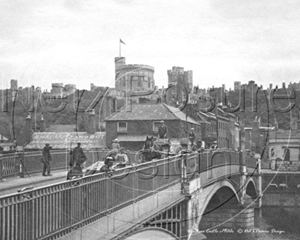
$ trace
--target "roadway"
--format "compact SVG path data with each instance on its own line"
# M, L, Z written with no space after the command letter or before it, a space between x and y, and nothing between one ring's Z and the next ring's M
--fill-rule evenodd
M43 177L41 173L29 174L31 175L27 174L26 173L24 178L19 177L19 176L7 178L0 181L0 197L4 196L5 195L16 193L21 189L27 187L31 187L36 188L61 182L65 180L66 179L67 171L65 170L55 170L57 171L52 171L52 176L44 176Z

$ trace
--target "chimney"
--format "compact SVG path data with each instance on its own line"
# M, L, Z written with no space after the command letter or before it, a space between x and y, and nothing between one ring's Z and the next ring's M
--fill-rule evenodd
M45 124L43 115L41 115L40 126L40 132L45 132Z
M259 130L260 126L260 117L259 119L256 115L255 119L252 124L251 139L251 150L255 152L257 152L257 147L259 146L260 140L260 134Z
M25 145L29 144L32 140L32 132L33 134L32 127L32 122L31 115L29 112L26 118L23 134L24 134L24 141L23 145Z
M277 131L279 128L278 123L276 119L274 119L274 124Z
M253 130L257 131L260 127L260 117L259 119L256 115L255 119L252 124L252 130Z
M88 134L95 134L96 129L95 116L95 110L93 109L94 110L90 111L88 115L89 115L88 118L88 125L87 130Z

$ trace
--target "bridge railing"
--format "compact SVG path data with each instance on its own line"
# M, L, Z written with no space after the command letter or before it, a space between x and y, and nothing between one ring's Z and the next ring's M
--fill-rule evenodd
M77 228L85 225L139 200L152 195L172 185L180 182L181 178L181 157L172 157L164 159L150 162L129 167L112 172L107 174L103 173L93 175L77 180L68 181L20 193L5 196L0 198L0 239L13 239L20 240L43 239L53 239L66 234Z
M18 155L14 154L8 154L0 157L0 180L4 179L2 178L14 176L18 174L20 170L19 163Z
M196 153L188 155L188 163L187 167L189 170L189 172L196 171L200 173L206 171L211 168L219 166L239 165L240 163L240 156L238 152L234 151L208 151L198 154Z
M42 156L42 151L34 151L32 152L18 152L10 154L5 154L0 157L0 181L5 178L16 176L23 174L23 175L41 172L43 167L41 162ZM52 158L51 167L52 170L67 169L70 159L69 150L52 150L51 153ZM90 166L95 162L103 159L105 155L110 151L106 149L96 149L92 150L84 151L87 157L86 166ZM129 158L132 163L135 163L135 152L128 152Z
M235 151L226 150L222 150L212 151L211 150L198 154L197 153L186 155L186 174L189 179L196 177L195 174L196 173L208 172L207 173L208 178L211 178L213 173L211 169L222 168L225 177L226 176L237 173L241 171L240 167L245 166L249 173L254 171L257 167L257 160L254 158L244 153L239 152Z

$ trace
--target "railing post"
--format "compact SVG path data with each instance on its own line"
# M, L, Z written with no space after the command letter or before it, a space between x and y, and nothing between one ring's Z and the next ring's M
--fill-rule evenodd
M182 193L185 195L189 195L189 183L187 179L187 154L183 154L181 158L181 175Z
M186 182L187 178L187 156L188 155L184 154L183 153L181 161L182 163L182 168L181 166L182 172L182 181L185 182Z
M24 163L25 165L24 156L24 152L18 152L18 158L20 163L19 167L20 165L20 170L19 174L20 178L24 178Z
M241 205L244 205L244 199L246 192L245 186L247 173L247 168L245 164L246 160L246 154L248 153L240 151L240 182L240 186L239 197Z
M261 208L262 204L262 198L263 194L262 189L262 180L261 163L261 156L258 156L257 154L256 159L258 160L256 160L258 168L257 173L257 187L258 199L256 201L256 206L257 208Z
M4 180L3 179L3 160L1 155L0 164L0 181Z

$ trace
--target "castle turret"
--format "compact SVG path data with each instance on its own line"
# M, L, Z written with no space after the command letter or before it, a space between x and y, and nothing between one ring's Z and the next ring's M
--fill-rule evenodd
M116 69L121 66L124 65L126 65L126 58L124 57L115 57L115 67Z
M125 57L116 57L115 60L115 88L116 90L128 92L129 91L146 91L151 90L155 87L154 80L154 68L150 66L146 65L138 64L126 64L126 60Z

